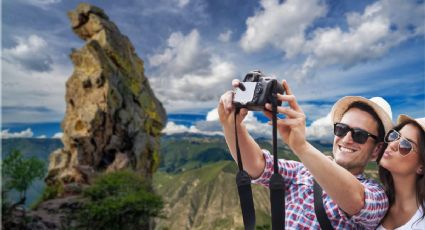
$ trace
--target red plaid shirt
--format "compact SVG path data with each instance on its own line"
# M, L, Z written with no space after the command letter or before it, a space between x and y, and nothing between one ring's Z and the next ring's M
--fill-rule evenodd
M279 173L283 176L286 188L285 195L285 203L286 207L285 223L286 229L320 229L320 227L314 211L314 202L313 177L307 169L302 163L295 161L278 159ZM388 200L383 188L375 181L368 179L362 174L356 176L360 182L365 186L365 205L359 213L350 217L342 210L338 206L324 191L322 197L327 215L334 229L375 229L381 220L385 215L388 208ZM257 179L252 181L252 183L258 184L268 187L270 179L273 173L273 156L267 151L263 149L263 154L266 161L266 165L263 174Z

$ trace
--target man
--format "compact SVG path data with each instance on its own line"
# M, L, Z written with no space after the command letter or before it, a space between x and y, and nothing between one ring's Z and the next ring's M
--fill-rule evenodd
M277 128L283 140L299 158L300 162L279 159L279 172L283 176L286 189L286 207L285 224L288 229L320 229L314 210L313 186L315 179L323 190L323 202L326 213L334 229L374 229L386 213L388 206L388 200L382 187L376 182L365 177L363 173L368 162L376 159L381 151L385 149L383 138L386 132L392 128L391 109L387 102L381 98L374 98L370 100L360 97L345 97L341 99L334 105L331 113L334 126L333 156L335 160L331 160L308 142L305 137L306 123L306 117L286 81L282 82L286 95L277 95L278 100L289 103L289 107L278 107L278 113L284 114L286 118L277 120ZM262 150L249 134L242 122L248 111L242 108L236 120L239 144L244 168L253 179L253 183L261 184L268 187L269 180L273 172L273 157L267 150ZM228 146L233 157L236 161L234 121L233 93L229 91L222 96L218 108L218 112ZM231 84L236 88L240 81L234 80ZM267 117L271 118L271 112L264 112ZM271 111L271 105L267 103L266 108Z

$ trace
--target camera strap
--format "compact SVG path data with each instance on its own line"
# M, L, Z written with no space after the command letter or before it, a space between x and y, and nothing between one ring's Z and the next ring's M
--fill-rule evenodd
M236 143L237 161L239 169L236 178L236 182L238 189L239 198L243 217L243 222L246 230L255 230L255 223L256 219L251 186L251 178L246 171L243 170L243 166L239 147L237 131L237 127L236 120L240 110L237 108L234 114L235 132Z
M321 229L326 230L333 230L333 228L325 210L322 198L322 189L320 185L314 179L314 205L315 213L319 223Z
M285 190L284 181L282 176L279 172L278 167L277 144L277 95L275 91L272 97L272 115L273 137L273 144L274 172L269 182L270 195L270 199L272 215L272 230L279 230L284 229L285 223Z
M271 208L272 214L272 230L279 230L284 229L285 223L285 190L283 178L279 173L278 167L277 144L277 108L276 93L273 93L272 105L273 143L274 171L269 183ZM245 170L244 172L240 151L238 140L236 119L241 109L237 108L234 114L235 133L236 143L237 160L239 171L237 174L236 179L242 212L244 225L246 230L250 230L255 228L255 212L251 184L251 178Z

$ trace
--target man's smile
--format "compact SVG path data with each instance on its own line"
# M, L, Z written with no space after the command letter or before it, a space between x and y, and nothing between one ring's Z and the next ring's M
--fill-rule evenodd
M340 152L345 152L352 153L358 150L355 149L346 147L345 147L341 145L338 145L338 148Z

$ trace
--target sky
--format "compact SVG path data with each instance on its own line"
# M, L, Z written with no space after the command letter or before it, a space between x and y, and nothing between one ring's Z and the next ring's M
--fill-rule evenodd
M190 132L208 134L221 134L215 109L221 95L231 88L231 79L242 79L247 72L258 69L267 75L287 80L307 117L307 134L310 139L330 140L331 126L328 115L333 104L343 96L383 97L391 105L394 122L399 114L407 114L413 117L425 117L425 5L423 0L380 0L376 1L322 0L165 0L113 1L85 1L102 8L123 34L127 35L135 47L137 54L145 61L145 73L155 94L166 108L169 118L164 133ZM85 44L71 30L67 12L76 8L80 1L66 0L3 0L2 5L1 44L1 98L2 138L15 137L60 137L61 130L59 124L65 114L65 82L72 75L73 69L69 56L72 48L80 48ZM246 120L247 127L256 136L270 136L271 128L265 124L266 120L260 114L250 114Z

